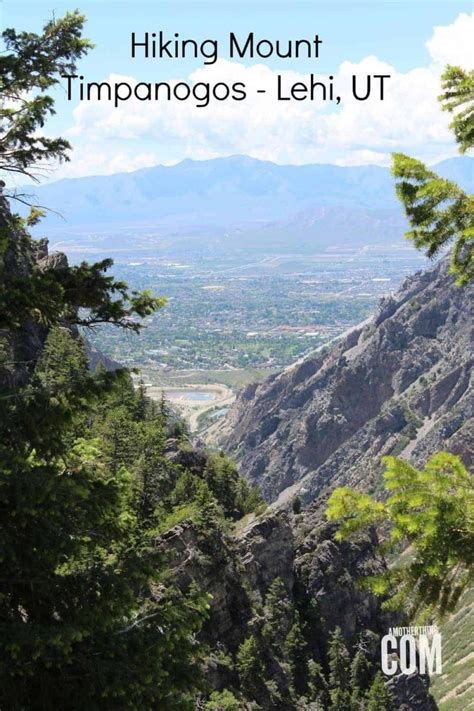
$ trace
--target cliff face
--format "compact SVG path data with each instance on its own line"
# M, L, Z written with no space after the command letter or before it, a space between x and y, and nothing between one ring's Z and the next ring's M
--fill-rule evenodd
M13 334L10 329L0 329L0 389L16 387L25 383L32 366L36 361L42 349L48 332L47 328L32 321L23 323ZM47 260L47 240L41 240L34 242L28 239L11 214L9 206L0 189L0 285L5 277L25 277Z
M334 346L304 359L260 384L246 387L231 412L225 448L239 460L243 472L261 487L266 498L284 505L297 493L306 504L330 487L341 485L358 486L369 492L377 484L381 470L380 457L393 452L420 465L434 450L445 449L460 455L468 466L472 463L473 401L470 386L472 359L472 286L456 288L448 271L448 262L444 260L434 267L408 278L396 294L381 301L378 312L368 324L355 329Z

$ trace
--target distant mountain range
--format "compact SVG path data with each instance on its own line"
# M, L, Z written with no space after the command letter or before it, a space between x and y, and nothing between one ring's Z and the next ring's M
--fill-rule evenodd
M41 230L58 227L67 234L70 230L92 229L102 231L129 228L157 228L164 237L173 234L190 236L193 242L204 234L221 236L223 227L231 231L227 239L240 241L242 229L245 234L244 242L282 246L316 242L334 244L386 242L400 237L405 228L405 220L394 190L394 180L388 168L376 166L343 167L321 164L293 166L285 166L241 156L201 161L186 160L174 166L160 166L114 175L66 179L34 188L35 201L61 214L50 212L42 223ZM442 161L434 169L442 175L456 181L472 193L474 182L473 168L474 160L465 156ZM32 193L32 188L22 190Z

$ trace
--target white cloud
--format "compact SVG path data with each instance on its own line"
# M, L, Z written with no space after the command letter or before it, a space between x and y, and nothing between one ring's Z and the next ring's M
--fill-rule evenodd
M462 13L450 26L435 28L427 45L434 64L403 73L372 55L357 63L343 62L334 76L335 95L341 95L340 107L319 101L276 101L277 74L281 74L284 88L295 82L308 82L310 77L294 72L277 72L262 64L250 66L224 60L200 68L185 79L193 87L196 83L245 82L249 98L246 102L214 101L206 108L197 108L192 101L142 101L131 99L115 108L107 101L82 102L74 110L74 125L68 133L77 147L73 161L62 173L70 175L118 172L169 161L185 158L203 159L239 153L282 163L330 162L345 165L374 163L387 166L391 150L412 152L430 163L457 152L447 125L450 119L440 110L437 100L440 73L447 62L466 64L470 51L470 35L474 17ZM360 77L361 84L372 74L390 74L383 102L373 98L361 103L351 96L352 75ZM106 80L112 83L125 80L133 86L138 81L132 77L110 75ZM256 93L261 87L267 90L265 94Z
M474 53L473 49L474 37L474 12L470 15L465 13L461 13L452 24L445 26L435 26L432 36L426 45L433 60L436 64L443 66L447 64L455 65L459 65L465 69L470 69L474 68Z

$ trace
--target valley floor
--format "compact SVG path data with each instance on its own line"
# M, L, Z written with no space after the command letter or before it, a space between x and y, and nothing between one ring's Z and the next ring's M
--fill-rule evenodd
M209 424L220 417L225 416L227 410L235 400L235 395L229 387L220 383L212 383L204 385L197 383L191 383L180 386L147 385L146 392L149 397L156 401L161 401L163 396L184 418L188 424L191 432L193 433L201 429L204 423Z

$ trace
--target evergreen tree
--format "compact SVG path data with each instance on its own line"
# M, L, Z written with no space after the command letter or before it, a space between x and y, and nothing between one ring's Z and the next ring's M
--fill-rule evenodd
M140 516L145 520L151 517L156 508L165 496L169 496L178 475L173 466L165 456L166 438L165 426L167 422L159 415L141 423L140 428L140 455L135 464L134 471L140 486Z
M377 671L367 697L367 702L364 708L367 711L391 711L392 707L390 692L388 690L381 673Z
M264 613L265 622L262 629L262 635L271 648L280 650L292 623L293 607L288 597L288 592L282 579L278 577L272 581L265 598Z
M148 401L146 395L146 389L142 379L140 380L135 396L135 418L140 421L145 419L148 407Z
M236 513L235 508L235 487L238 478L238 474L235 465L226 457L222 453L217 455L209 455L206 463L205 476L209 486L216 499L222 507L226 515L230 516Z
M68 141L62 138L48 138L40 131L49 115L54 114L54 99L45 92L57 84L62 74L74 74L77 62L93 45L81 36L85 18L78 11L65 14L63 18L51 20L45 25L41 34L26 32L17 33L13 28L7 28L2 34L6 50L0 59L0 89L2 98L7 99L0 109L0 170L35 177L36 172L46 165L42 162L54 159L61 161L69 160L67 152L70 148Z
M435 257L444 247L453 242L451 270L456 277L459 285L465 284L474 277L474 196L466 194L455 182L444 179L429 169L420 161L400 153L394 153L392 171L398 181L396 187L397 195L403 204L412 228L406 235L420 249L424 249L428 257ZM443 94L439 97L444 109L451 112L456 110L456 114L451 124L462 153L473 147L474 133L474 71L466 72L460 68L448 66L443 76Z
M330 706L329 686L322 669L321 665L311 659L308 663L307 672L308 698L309 696L310 701L318 703L318 708L326 709Z
M131 419L126 407L122 406L116 409L110 410L104 423L102 430L104 438L104 448L109 467L114 474L122 467L129 469L135 462L139 455L140 448L139 433L139 429L136 422Z
M26 439L24 435L1 445L0 470L0 547L2 551L2 575L0 581L0 706L7 708L116 708L118 703L124 708L148 707L175 699L177 708L187 703L197 679L192 632L198 630L205 614L206 600L194 593L187 598L170 588L163 588L159 598L154 592L162 565L135 514L132 503L134 494L132 478L123 466L111 472L100 440L91 436L70 442L71 420L90 406L84 399L86 372L72 380L80 390L66 395L61 391L65 373L75 370L77 353L72 351L70 362L58 361L56 372L53 359L46 357L38 370L46 377L46 398L58 399L58 392L50 393L51 383L68 402L69 419L55 418L54 442L47 441L51 421L46 417ZM24 413L38 402L41 385L35 385L29 400L14 405ZM1 418L1 429L8 434L9 419Z
M365 695L365 691L369 686L371 665L367 658L365 651L360 643L350 665L350 682L351 704L354 710L361 708L361 703Z
M380 575L367 580L373 591L384 595L390 590L391 598L387 605L396 609L400 606L408 606L412 615L421 614L426 616L435 610L440 617L454 609L462 592L472 580L474 561L474 481L458 457L447 453L437 453L431 457L423 470L419 471L407 462L393 457L385 457L386 469L383 478L388 497L385 501L376 501L371 497L348 488L337 488L329 498L327 513L328 519L342 521L336 538L343 539L362 529L367 529L379 523L390 527L390 536L383 549L396 552L402 543L413 547L414 555L407 561L403 560Z
M300 497L296 495L296 496L293 497L292 504L292 510L294 514L298 514L301 513L302 507L301 501Z
M37 363L35 371L38 378L42 385L49 389L51 393L66 395L86 385L88 370L88 363L82 339L78 336L74 338L68 329L57 326L51 329L48 335L43 349Z
M442 88L443 92L439 97L443 109L451 113L456 112L450 127L453 131L460 148L460 152L464 153L474 145L474 70L466 71L460 67L447 65L442 77Z
M198 527L208 542L211 540L211 533L220 531L224 520L224 514L222 509L216 499L213 495L206 481L199 479L196 484L196 493L194 499L197 508L196 523ZM215 539L216 544L219 545L220 540L218 535Z
M258 642L254 636L250 635L239 647L236 658L236 665L239 675L240 683L242 690L252 698L262 683L262 679L265 671L261 653Z
M162 392L160 402L159 410L162 417L167 418L169 414L169 407L167 402L163 390Z
M292 685L296 694L303 694L307 686L307 680L304 673L307 668L308 648L303 629L299 613L295 609L294 616L294 621L285 641L284 652L289 665L292 677Z
M331 635L328 652L329 668L330 705L329 708L332 711L339 711L342 709L350 709L350 693L348 688L349 676L349 669L350 657L342 635L341 629L338 626Z
M412 228L406 235L420 249L424 249L428 257L435 257L445 246L454 241L451 264L451 270L456 276L458 285L466 284L474 275L473 251L474 219L474 197L465 193L458 185L437 175L434 171L430 170L420 161L397 152L393 157L393 173L399 180L396 187L397 194L403 204Z
M205 706L205 711L241 711L242 706L233 693L228 690L216 691L212 692L208 701Z

